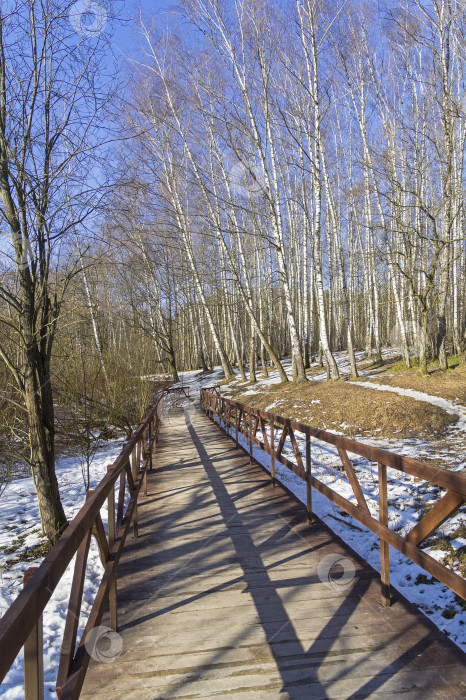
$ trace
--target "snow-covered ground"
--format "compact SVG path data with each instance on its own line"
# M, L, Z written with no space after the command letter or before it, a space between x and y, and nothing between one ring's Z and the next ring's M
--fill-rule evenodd
M44 541L41 537L37 502L32 478L21 478L8 484L0 500L0 616L4 614L22 588L23 575L26 568L40 565L42 558L26 561L18 561L19 557L24 558L33 547ZM43 621L44 645L44 670L47 698L56 698L55 682L74 566L73 557L44 612ZM56 468L60 491L67 518L73 519L85 501L85 488L79 459L74 456L58 460ZM96 543L93 537L90 547L78 639L81 634L93 603L103 572ZM113 441L99 449L90 468L91 488L95 488L105 475L107 466L115 460L122 448L122 441ZM21 700L24 696L23 671L23 656L22 651L1 685L0 696L6 700ZM105 506L101 512L105 527L107 522L107 512Z
M180 387L189 388L190 392L194 398L199 398L198 393L201 388L207 388L215 386L224 379L224 374L221 367L215 367L212 372L205 372L197 370L181 372L179 373L180 379L179 383L171 385L173 387Z
M261 370L257 371L258 376L257 384L241 393L244 395L252 395L262 388L270 387L275 384L279 384L281 380L276 369L273 366L268 368L268 377L263 378ZM341 377L344 378L350 376L350 366L348 354L342 351L334 353ZM316 373L315 370L319 366L317 362L313 362L310 367L315 371L312 375L312 381L319 382L324 382L327 378L326 370L322 369ZM242 382L239 374L236 380L233 384L228 384L221 387L222 394L228 395L232 387L236 387ZM281 362L284 369L290 380L292 379L292 368L290 359L283 359ZM382 356L384 360L394 357L398 354L395 348L382 349ZM369 366L365 369L358 369L360 377L372 377L374 369ZM359 351L355 353L356 361L361 362L365 357L365 351ZM248 372L246 367L245 372L248 377Z
M463 423L462 429L466 429L466 410L462 410L460 406L440 397L427 394L422 392L407 388L403 388L389 385L379 384L372 381L368 382L358 381L353 381L352 384L380 391L386 391L394 393L401 396L405 396L420 401L429 403L440 408L449 414L458 416L461 423Z

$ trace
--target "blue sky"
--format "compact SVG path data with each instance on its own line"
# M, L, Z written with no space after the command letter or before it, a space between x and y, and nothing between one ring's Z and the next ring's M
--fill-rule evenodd
M126 21L124 26L115 24L112 44L116 53L124 56L130 54L135 42L135 37L134 20L142 11L142 15L148 18L154 13L163 13L175 5L174 0L123 0L122 6L121 17Z
M110 29L112 50L113 55L118 58L120 65L124 64L125 57L131 55L137 42L135 26L135 20L141 12L146 19L150 18L153 13L163 13L176 4L176 0L78 0L71 6L72 0L68 0L70 9L75 8L74 19L70 20L71 27L76 31L93 25L97 21L103 21L106 28ZM12 253L12 245L8 233L0 223L0 259L7 251L10 257ZM0 0L2 11L6 14L14 8L18 0ZM92 13L92 7L94 3L102 8L103 14L96 20ZM106 19L113 11L122 19L118 22ZM82 13L90 7L91 13L88 19L82 19ZM113 58L108 66L110 70ZM111 26L106 26L108 21Z

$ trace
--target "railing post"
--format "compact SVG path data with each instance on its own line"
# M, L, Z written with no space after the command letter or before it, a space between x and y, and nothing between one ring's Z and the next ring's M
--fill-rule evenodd
M115 518L115 493L114 486L113 484L108 496L108 531L109 551L111 552L116 539ZM117 616L117 590L116 571L115 576L110 586L109 593L110 625L116 632L118 623ZM107 465L107 472L112 469L113 465Z
M115 520L115 495L114 484L112 484L112 488L110 489L107 501L108 505L108 529L109 549L111 550L115 541L116 537ZM112 469L113 465L107 465L107 473Z
M251 415L249 412L248 417L248 426L249 446L249 463L252 464L252 440L251 419Z
M380 538L381 570L381 601L383 606L390 607L390 582L389 559L389 547L388 543ZM387 488L387 466L378 462L379 494L379 519L382 525L388 527L388 511Z
M43 654L43 630L42 613L39 617L35 626L26 640L24 647L24 686L25 700L44 700ZM38 567L30 567L25 571L23 579L23 586L27 585L38 569Z
M152 424L153 416L152 416L149 422L148 427L148 439L149 461L149 469L152 473L153 466L152 461Z
M274 488L276 484L275 471L275 444L274 446L275 438L275 424L273 418L270 422L270 433L271 455L271 471L272 485Z
M306 480L307 506L307 521L309 525L313 525L312 498L312 489L310 480L311 472L311 439L310 435L308 431L306 431L305 446L305 458Z
M147 496L147 468L148 450L147 445L148 435L148 431L147 426L143 432L141 440L142 448L142 456L144 472L143 481L143 491L145 496ZM145 469L144 467L145 464Z
M139 446L135 445L131 456L132 458L132 467L133 485L135 485L138 474L137 456L138 448ZM138 506L137 500L134 507L133 524L133 537L134 539L138 537Z
M114 577L109 589L109 603L110 621L110 625L113 630L117 632L118 626L117 599L117 572L115 571Z
M139 439L137 443L136 452L136 474L138 474L140 470L141 466L142 439Z

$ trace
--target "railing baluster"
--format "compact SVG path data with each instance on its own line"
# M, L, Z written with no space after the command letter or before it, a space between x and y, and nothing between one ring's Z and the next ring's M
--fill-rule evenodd
M147 435L147 428L143 433L141 440L142 462L142 466L144 470L143 483L143 492L146 497L147 495L147 468L148 458Z
M252 464L252 429L251 431L252 423L252 417L250 413L248 413L248 427L249 447L249 463Z
M345 449L337 447L338 453L351 485L359 507L370 515L370 512L361 487L358 480L351 461Z
M56 691L59 698L61 697L62 689L66 682L69 674L74 654L81 610L85 579L88 556L91 538L91 529L81 543L77 551L75 564L63 637L59 664L56 681ZM88 490L87 497L88 499L92 492Z
M43 700L44 696L43 655L43 616L40 614L34 627L28 637L24 645L24 687L26 700ZM23 579L24 588L34 576L39 567L30 567L25 571Z
M120 477L118 497L117 514L117 530L121 525L123 520L124 514L124 503L126 487L126 469L121 472Z
M149 461L149 469L152 473L153 466L152 461L152 418L149 422L148 427L148 439Z
M116 538L115 521L115 489L113 484L109 492L107 500L108 508L107 523L108 521L108 531L109 545L110 551L112 548ZM107 474L113 467L113 465L107 465Z
M137 455L138 447L136 446L131 455L132 459L132 474L133 488L134 488L139 470L137 462ZM137 501L134 508L133 523L133 539L138 538L138 506Z
M109 603L110 621L110 625L113 630L117 631L118 627L117 597L117 576L115 570L115 575L109 589Z
M445 520L452 516L465 501L465 497L452 491L448 491L421 519L405 537L405 540L415 545L419 545L421 543L441 526Z
M311 475L311 439L310 435L308 431L306 431L305 438L305 467L307 480L306 483L307 514L307 520L309 525L313 525L312 498L312 489L310 477Z
M390 607L390 583L389 560L389 545L380 537L381 573L381 591L382 605L386 607ZM378 462L379 494L379 519L382 525L388 527L388 511L387 488L387 466Z
M151 464L153 467L153 462L155 457L156 451L157 441L156 443L157 431L157 413L155 417L154 415L154 421L152 425L151 435L152 439L151 452Z
M98 543L101 560L104 568L112 556L112 549L115 542L110 540L110 528L109 531L109 539L108 544L106 537L100 514L99 513L93 527L93 533ZM116 569L113 578L109 588L109 600L110 622L111 627L116 631L118 626L117 609L117 592Z

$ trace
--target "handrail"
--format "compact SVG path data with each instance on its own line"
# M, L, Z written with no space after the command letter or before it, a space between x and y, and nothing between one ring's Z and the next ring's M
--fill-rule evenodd
M201 390L207 392L214 393L219 396L221 395L220 392L220 387L217 385L212 385L214 386L205 387Z
M89 654L85 647L85 640L91 630L100 624L108 600L110 604L110 617L112 628L117 629L116 573L117 567L131 523L134 537L138 536L137 499L142 486L147 494L147 470L151 471L160 427L159 408L165 394L173 390L165 388L158 396L145 418L125 445L114 463L107 468L107 473L94 490L89 492L85 503L38 568L26 571L24 588L0 620L0 682L4 678L22 647L31 643L41 625L42 614L71 559L77 553L56 686L58 697L62 699L79 697L89 661ZM91 535L97 540L104 571L88 620L76 653L75 650L88 552ZM37 652L32 660L29 654L25 654L25 696L43 698L43 679L39 672L43 650L41 644L36 644ZM103 526L100 511L106 500L108 504L108 539ZM115 509L115 483L120 479L116 514ZM125 494L127 489L130 497L125 511Z
M166 393L175 392L183 393L184 394L186 398L190 398L190 387L188 386L175 386L173 387L167 388L165 391Z
M448 587L462 598L466 600L466 581L459 575L439 562L424 551L419 546L443 523L455 514L466 501L466 475L453 472L362 443L239 403L201 388L201 405L209 417L229 436L236 440L238 446L238 433L245 435L249 442L249 453L252 460L252 445L254 444L271 456L271 477L275 484L275 459L287 467L307 483L307 519L312 524L312 487L375 533L380 538L381 562L382 600L383 605L390 605L389 554L387 545L391 545ZM404 537L388 528L387 466L442 487L448 491ZM356 498L357 506L320 481L312 474L311 451L311 437L337 447L340 459ZM348 452L358 455L378 464L379 506L379 520L371 515ZM297 462L292 462L282 455L287 438L290 442ZM305 435L304 455L294 435L295 430ZM280 436L275 434L277 426L281 432ZM256 436L260 427L262 439Z

